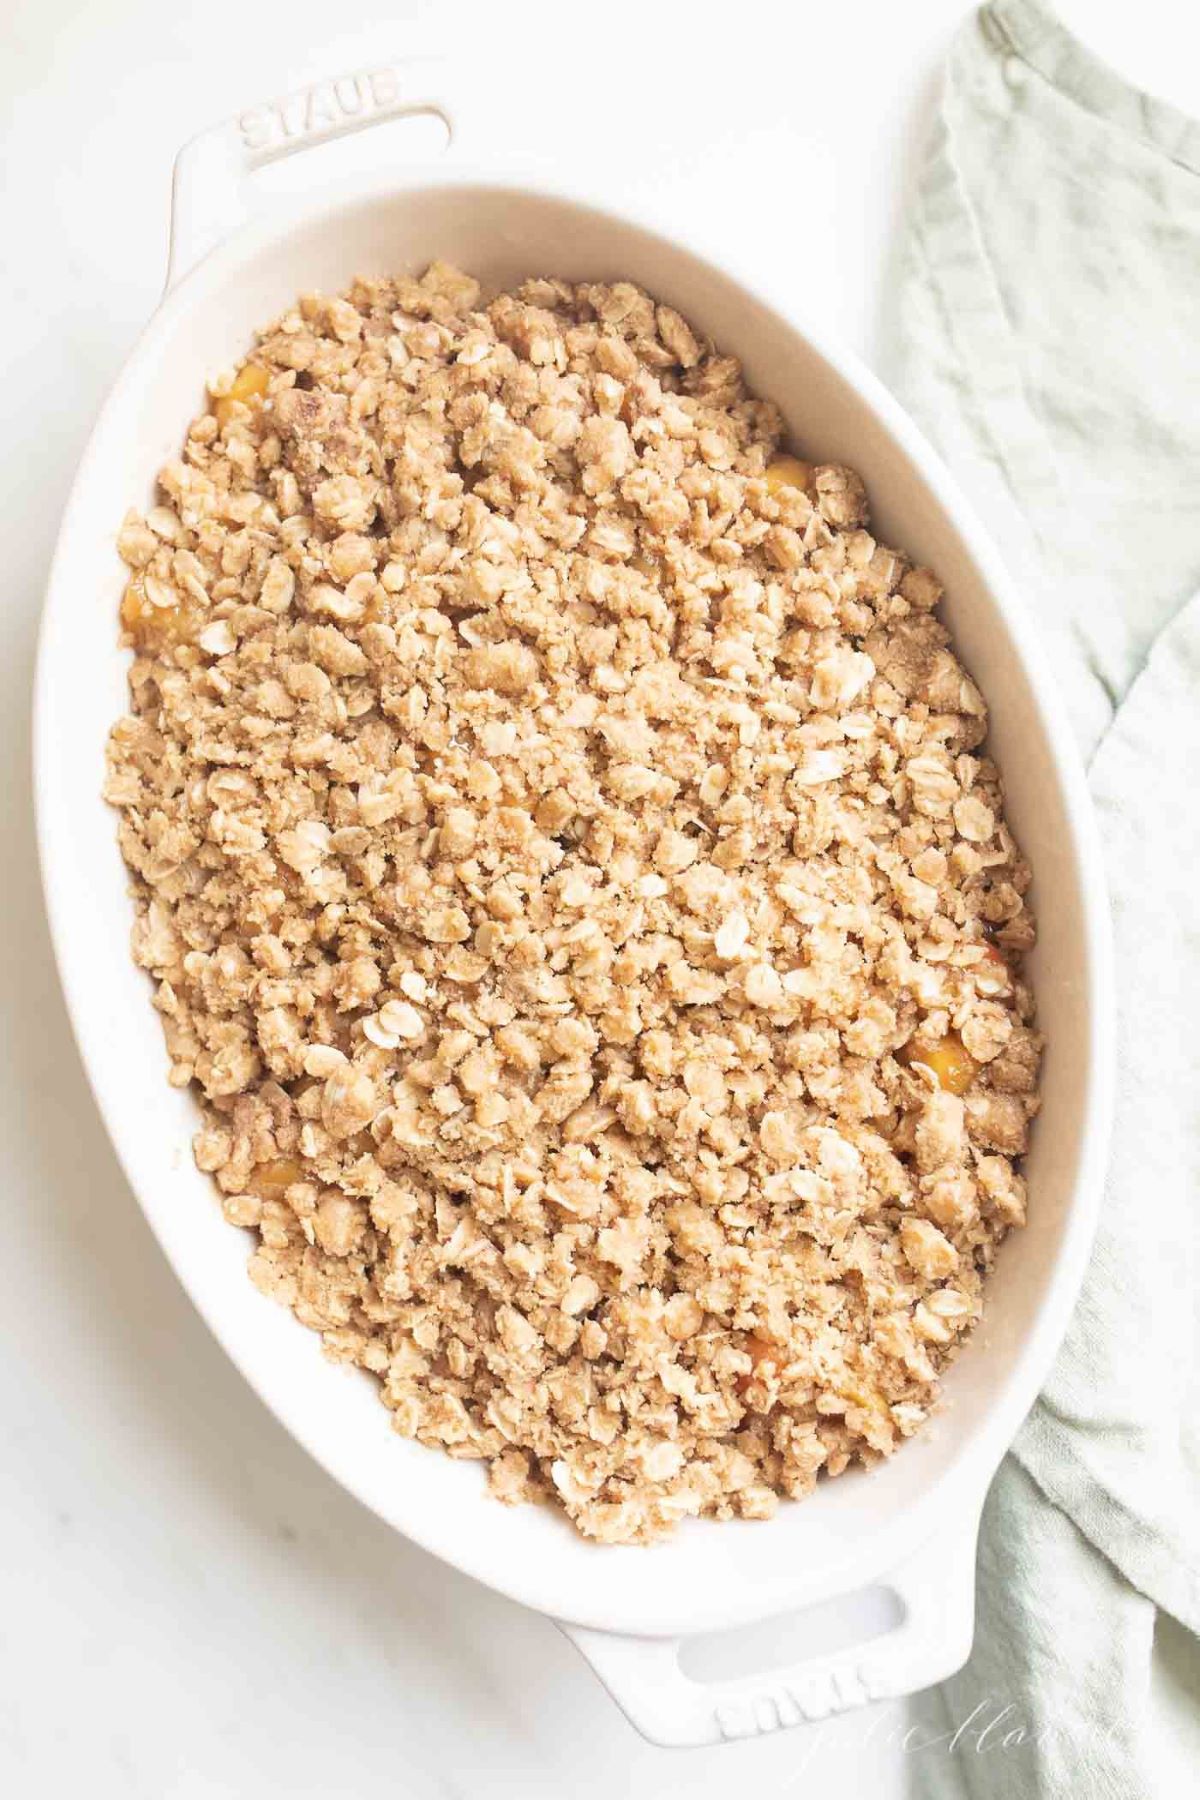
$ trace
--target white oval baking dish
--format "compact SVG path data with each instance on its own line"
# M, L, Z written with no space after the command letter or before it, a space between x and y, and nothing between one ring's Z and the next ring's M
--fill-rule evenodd
M801 322L796 306L649 224L607 211L539 176L530 182L456 165L455 153L432 169L375 171L248 219L258 167L300 147L408 113L438 113L458 140L462 87L402 65L363 73L250 111L189 144L177 162L168 290L108 398L81 463L52 565L36 676L35 783L45 893L66 998L93 1091L132 1187L177 1274L227 1352L276 1415L333 1476L395 1528L456 1567L563 1624L640 1731L660 1744L697 1744L769 1730L934 1683L965 1661L971 1640L977 1520L988 1481L1036 1392L1067 1323L1093 1232L1109 1107L1112 1011L1103 875L1082 771L1031 625L992 548L946 471L892 399L860 365ZM1010 816L1034 865L1041 940L1033 962L1047 1043L1044 1110L1028 1162L1030 1224L1004 1247L988 1291L987 1319L946 1380L944 1409L923 1434L877 1470L847 1474L765 1524L692 1522L654 1549L594 1547L546 1509L505 1509L486 1498L481 1470L397 1439L366 1377L323 1361L316 1338L253 1289L245 1275L246 1239L225 1223L190 1155L194 1102L166 1086L164 1050L146 982L126 954L131 914L112 815L99 798L106 731L124 707L126 659L114 629L122 578L113 535L128 504L148 498L155 473L199 405L203 376L245 352L254 329L306 288L341 289L355 273L415 269L439 255L499 287L532 273L637 280L743 358L751 384L781 404L801 449L863 471L880 533L936 567L947 587L947 621L992 706L992 744L1007 777ZM682 1637L747 1623L880 1585L899 1596L898 1622L865 1644L731 1681L693 1682L678 1666Z

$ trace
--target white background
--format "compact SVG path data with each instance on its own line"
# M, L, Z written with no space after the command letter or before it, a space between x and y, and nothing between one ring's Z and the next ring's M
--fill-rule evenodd
M898 1711L720 1751L668 1753L643 1745L552 1626L447 1570L394 1536L307 1461L227 1364L169 1274L117 1170L74 1058L41 920L28 804L27 685L42 580L71 472L96 407L162 287L171 158L181 140L224 114L313 79L423 49L474 55L495 70L495 96L478 141L601 183L613 202L651 192L688 222L701 218L749 268L800 283L809 311L871 356L886 299L895 232L928 129L939 63L965 0L826 0L557 4L340 0L163 5L161 0L11 0L0 12L0 166L3 170L3 498L0 729L9 776L0 821L3 968L0 1247L0 1793L21 1800L86 1792L90 1800L478 1796L723 1800L732 1792L890 1796L921 1788L921 1756L900 1748ZM1200 111L1200 35L1175 0L1061 0L1063 16L1132 78Z

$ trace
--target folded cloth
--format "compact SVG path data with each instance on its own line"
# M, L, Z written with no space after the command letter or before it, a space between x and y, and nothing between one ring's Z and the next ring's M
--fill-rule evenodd
M1200 1308L1200 332L1200 125L1128 87L1075 42L1038 0L994 0L964 26L950 55L936 132L904 246L885 373L974 496L1035 608L1086 759L1107 853L1115 925L1120 1015L1118 1089L1111 1162L1098 1240L1065 1345L988 1498L979 1563L977 1640L971 1662L938 1696L949 1732L974 1717L948 1755L922 1754L913 1776L921 1796L1150 1796L1166 1792L1145 1716L1158 1614L1200 1634ZM1005 1709L982 1745L979 1731Z

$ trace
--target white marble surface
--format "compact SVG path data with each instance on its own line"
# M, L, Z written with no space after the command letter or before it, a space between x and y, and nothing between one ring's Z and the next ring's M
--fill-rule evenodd
M887 285L891 234L922 142L936 66L965 0L840 0L839 5L515 4L397 0L384 23L368 0L163 5L146 0L9 0L0 65L0 162L4 170L4 603L0 611L0 729L11 780L0 820L4 918L0 1096L4 1302L0 1312L0 1792L25 1800L85 1790L92 1800L427 1796L725 1797L732 1785L798 1797L816 1783L885 1800L920 1782L920 1755L901 1748L899 1714L883 1710L830 1728L718 1751L667 1753L642 1744L552 1626L463 1579L399 1540L345 1495L295 1447L224 1360L167 1270L117 1170L74 1057L42 924L27 799L27 685L43 573L72 469L96 406L160 291L171 157L183 137L264 93L421 48L482 51L497 68L497 139L602 177L613 197L653 190L687 220L702 215L748 265L796 280L814 313L869 354ZM1069 0L1063 12L1128 72L1196 111L1200 78L1195 29L1171 0L1141 0L1134 21L1119 0Z

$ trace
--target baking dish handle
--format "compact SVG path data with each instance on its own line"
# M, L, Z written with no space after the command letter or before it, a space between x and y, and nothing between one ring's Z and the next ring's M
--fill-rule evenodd
M424 115L440 118L452 143L458 135L458 109L443 88L448 72L444 59L429 57L361 69L245 108L239 114L200 133L183 146L176 159L173 176L167 291L205 255L243 222L252 211L253 177L258 170L313 146L401 118ZM461 68L454 69L455 90L466 78Z
M684 1673L678 1657L684 1639L635 1637L561 1623L561 1629L576 1646L632 1724L649 1742L668 1747L694 1747L756 1736L818 1721L881 1700L902 1698L941 1681L960 1668L969 1656L973 1636L975 1556L980 1506L872 1585L892 1590L901 1604L902 1618L890 1631L858 1646L745 1677L714 1682L696 1681Z

